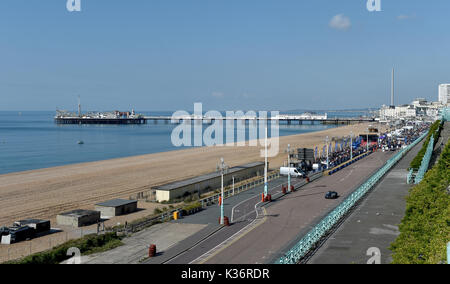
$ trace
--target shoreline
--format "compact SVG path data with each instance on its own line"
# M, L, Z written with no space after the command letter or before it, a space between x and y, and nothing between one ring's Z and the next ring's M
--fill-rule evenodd
M209 146L205 146L199 147L192 146L190 147L186 147L182 149L176 148L160 152L146 153L120 157L108 158L97 160L81 162L69 163L60 165L31 169L21 170L12 172L0 173L0 179L4 176L11 175L24 174L33 172L44 171L51 169L55 169L56 170L60 168L72 166L78 166L87 165L95 163L100 163L110 161L120 160L127 159L138 158L138 159L146 156L159 154L170 153L180 151L185 151L195 149L203 148L207 148ZM287 135L279 136L280 140L283 137L288 137L296 135L300 135L309 134L342 127L343 126L337 125L337 126L326 128L328 129L310 131L306 132ZM225 147L229 147L226 143L221 145L213 146L218 148ZM245 142L247 146L253 140L247 140ZM236 145L241 142L235 142L235 146ZM269 139L270 142L270 136Z
M74 209L92 209L95 203L115 198L126 198L139 192L148 191L155 186L215 171L219 158L224 157L225 161L230 167L263 160L260 154L261 146L255 147L246 146L242 147L214 146L176 150L172 151L83 163L11 173L0 175L0 207L4 209L0 214L0 225L6 225L16 220L28 218L38 218L54 220L57 214ZM285 151L287 144L291 144L291 149L303 147L307 148L324 147L324 136L347 136L351 130L355 134L365 132L369 123L347 125L314 132L284 136L279 137L279 152L277 156L269 159L269 168L276 168L281 166L286 159ZM381 128L376 122L371 124Z

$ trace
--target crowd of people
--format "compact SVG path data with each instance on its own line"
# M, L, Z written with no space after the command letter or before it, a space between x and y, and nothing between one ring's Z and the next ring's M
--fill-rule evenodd
M315 159L313 169L315 171L327 170L327 159L328 161L328 170L348 161L353 157L354 158L369 151L370 152L378 150L387 151L396 151L408 145L416 140L430 125L423 123L422 124L403 127L389 132L390 133L382 133L377 141L369 141L369 145L367 148L367 140L362 137L355 139L352 146L348 143L341 143L340 147L336 144L335 148L329 147L328 152L328 160L327 158L327 154L325 146L323 150ZM354 147L353 148L352 152L350 147Z

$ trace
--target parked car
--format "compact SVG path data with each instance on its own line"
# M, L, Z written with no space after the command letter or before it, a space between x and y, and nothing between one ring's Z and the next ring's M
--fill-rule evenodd
M337 199L339 196L337 192L334 191L330 191L326 193L325 196L326 199Z

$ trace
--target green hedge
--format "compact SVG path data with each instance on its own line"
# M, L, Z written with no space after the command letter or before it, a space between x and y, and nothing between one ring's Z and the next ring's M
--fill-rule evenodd
M436 264L446 260L446 245L450 240L450 194L447 190L450 183L450 141L446 146L438 162L425 176L424 180L418 185L412 188L407 199L407 207L405 216L399 227L400 235L391 246L393 253L393 263L398 264Z
M105 251L122 245L121 238L115 233L107 233L102 235L92 234L79 239L69 241L53 248L53 249L31 255L19 260L7 262L7 264L58 264L72 257L67 255L68 248L74 247L78 248L83 255L85 255Z
M417 170L421 167L422 160L425 154L432 135L435 134L434 138L436 142L440 134L441 128L441 122L442 121L438 120L431 125L429 132L424 142L423 146L416 157L413 160L410 165L410 169L414 169Z
M202 208L202 206L200 202L196 202L196 203L191 204L182 208L182 214L185 216L195 213L201 210Z

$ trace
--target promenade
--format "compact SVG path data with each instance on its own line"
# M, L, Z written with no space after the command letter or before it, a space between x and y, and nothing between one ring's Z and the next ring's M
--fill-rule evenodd
M368 248L376 248L380 250L381 254L380 260L382 264L387 264L391 262L391 253L389 247L399 234L398 227L404 215L406 207L406 197L411 186L406 183L408 171L408 167L423 145L423 141L417 145L382 179L362 202L340 226L315 253L309 260L308 263L313 264L365 264L373 255L367 255Z

